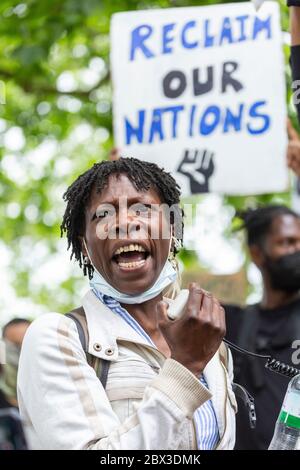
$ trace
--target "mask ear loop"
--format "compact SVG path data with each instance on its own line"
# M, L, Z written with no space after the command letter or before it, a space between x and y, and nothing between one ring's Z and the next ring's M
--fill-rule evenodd
M163 292L163 297L165 297L171 299L175 299L180 292L181 290L181 277L180 275L178 263L175 256L175 250L173 251L171 250L173 242L176 249L176 242L178 243L177 239L175 237L172 232L172 226L171 226L169 250L167 259L171 264L173 268L177 273L177 278L170 286L166 287L164 291Z
M169 258L172 253L171 249L172 247L173 237L174 239L172 232L172 227L171 225L170 236L170 241L169 243L168 254L167 258L169 259Z
M88 256L84 256L84 262L83 260L84 268L83 266L84 275L88 275L89 279L91 280L93 276L93 273L96 269L91 260L91 257L87 247L87 244L84 237L83 240L83 244L85 248L87 255Z
M83 242L85 249L87 253L87 256L91 265L94 267L92 262L91 259L90 253L89 253L85 239L86 238L83 238Z

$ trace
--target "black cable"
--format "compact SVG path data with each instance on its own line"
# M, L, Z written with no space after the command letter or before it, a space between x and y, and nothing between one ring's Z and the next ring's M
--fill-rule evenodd
M223 341L238 352L247 355L263 359L267 359L265 366L267 369L282 375L289 378L292 378L299 374L300 374L300 370L298 369L283 363L273 358L269 355L263 355L251 352L244 349L232 343L226 339L223 339Z
M252 356L265 359L272 359L270 355L262 355L251 352L244 349L232 343L228 340L224 338L223 341L224 342L237 351L243 354Z
M287 377L292 378L299 374L300 374L300 370L291 366L285 364L273 358L270 358L265 365L266 368L274 372L276 372L282 375Z

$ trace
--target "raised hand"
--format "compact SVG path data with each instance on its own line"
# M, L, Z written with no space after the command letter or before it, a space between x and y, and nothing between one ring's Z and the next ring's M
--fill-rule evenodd
M198 377L202 372L206 365L218 350L226 331L224 310L216 299L209 293L203 291L198 284L194 283L189 286L189 297L182 316L176 320L170 320L167 315L168 305L163 301L159 302L157 306L158 320L158 325L170 349L172 358L183 365Z
M299 178L300 176L300 137L299 135L292 125L291 121L289 119L288 121L288 132L289 142L287 152L287 161L288 167L292 169Z
M112 148L109 153L108 158L111 161L115 161L119 159L120 157L120 150L117 148Z

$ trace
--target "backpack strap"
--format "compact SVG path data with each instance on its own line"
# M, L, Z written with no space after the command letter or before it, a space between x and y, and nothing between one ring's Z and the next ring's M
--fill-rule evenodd
M70 318L75 322L77 329L80 341L80 342L85 353L87 352L88 348L88 332L86 319L83 307L82 307L75 309L64 315L69 318Z
M79 337L82 348L85 353L87 359L87 363L95 370L96 374L102 385L104 389L106 388L108 373L110 365L110 361L103 359L98 358L94 356L88 352L89 336L87 322L85 314L83 307L79 307L64 315L71 319L75 322Z

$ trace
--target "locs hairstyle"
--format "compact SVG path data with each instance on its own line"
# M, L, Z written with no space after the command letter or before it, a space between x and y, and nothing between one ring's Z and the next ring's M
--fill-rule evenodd
M247 234L247 242L248 246L253 245L258 245L262 248L266 238L266 237L270 231L274 219L280 216L286 215L290 215L296 218L299 218L299 215L287 207L283 205L267 205L269 206L264 206L253 209L248 209L244 211L238 211L236 215L243 221L242 225L237 230L245 229Z

